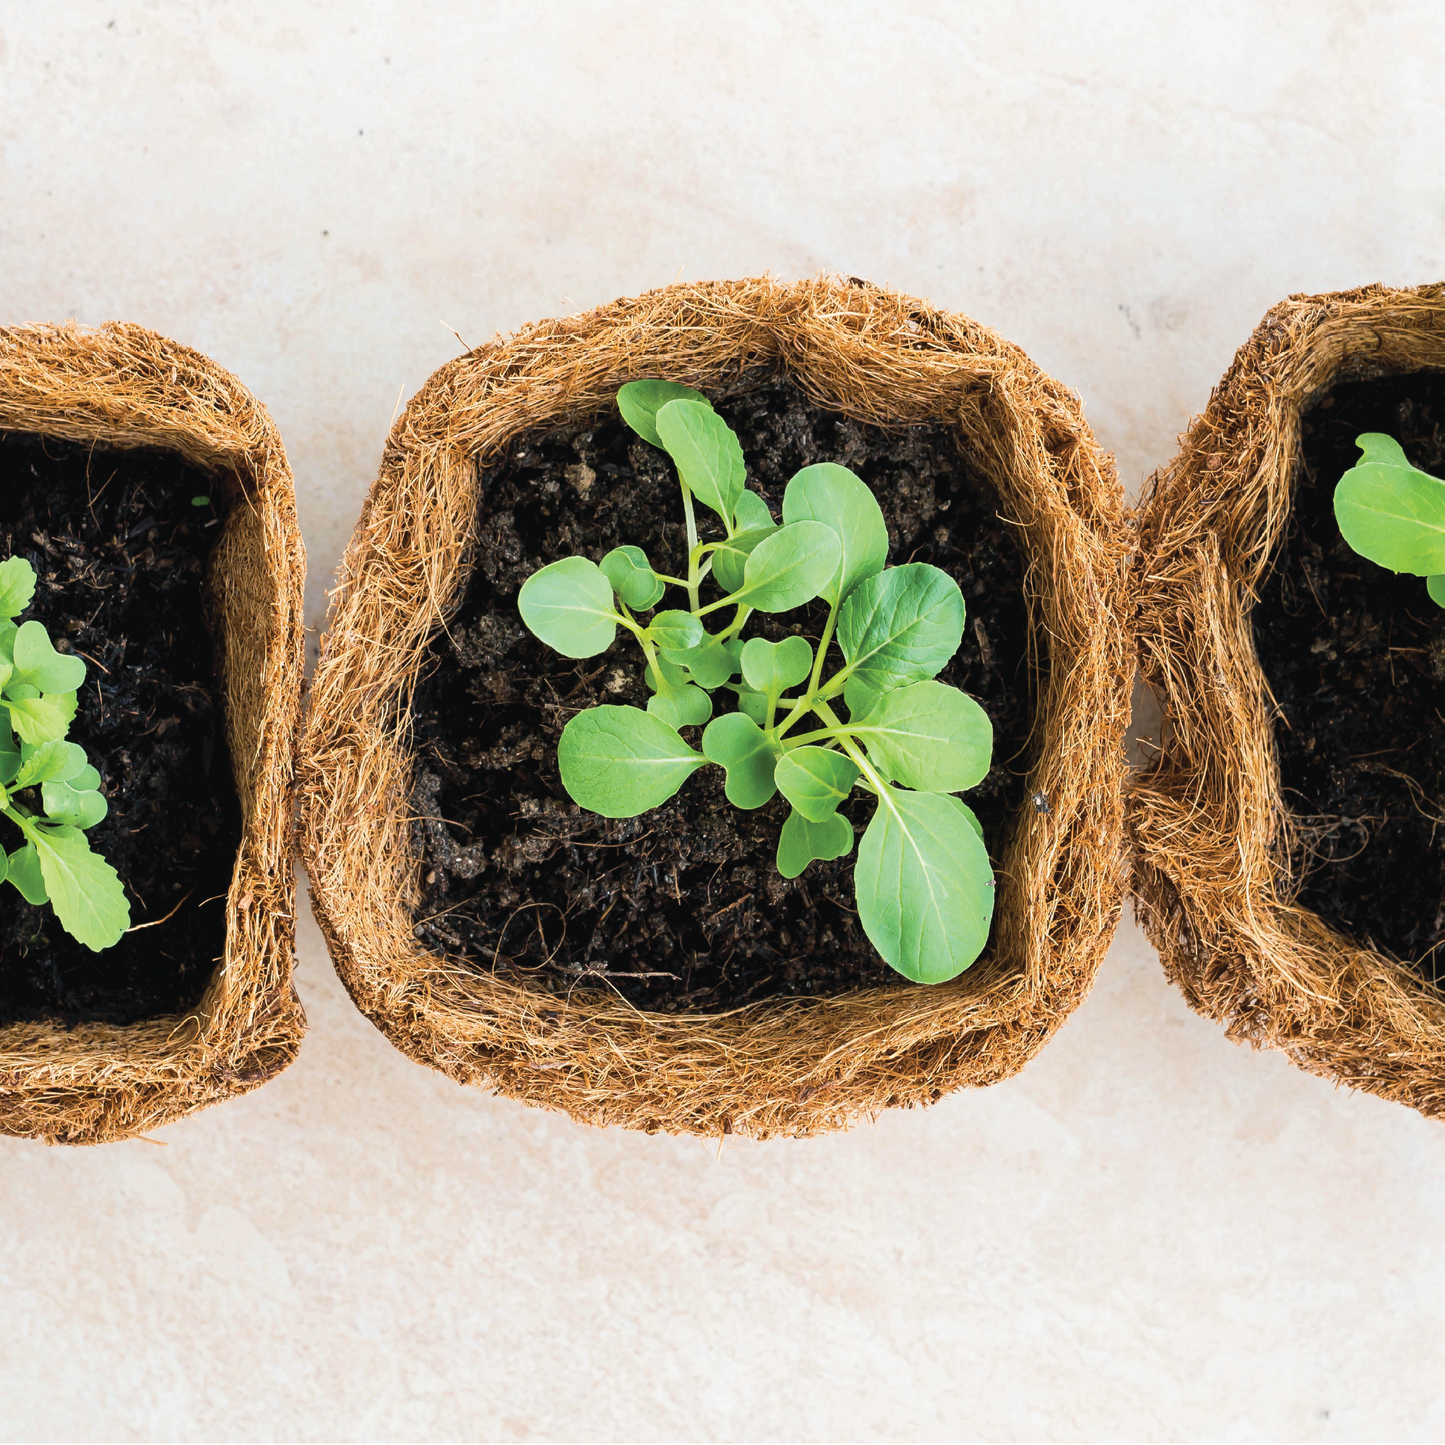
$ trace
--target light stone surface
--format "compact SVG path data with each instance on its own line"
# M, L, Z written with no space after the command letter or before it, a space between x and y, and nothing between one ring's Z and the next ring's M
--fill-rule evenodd
M1438 1439L1445 1431L1445 1129L1232 1044L1186 1008L1127 921L1086 1004L1021 1077L819 1141L717 1144L596 1131L458 1086L404 1059L351 1007L307 918L297 975L313 1028L297 1065L265 1089L143 1140L92 1151L0 1140L0 1437L7 1439L899 1438ZM203 349L249 384L277 416L297 474L314 623L397 404L466 341L681 278L861 274L984 320L1078 390L1131 489L1160 462L1265 308L1290 292L1440 279L1445 12L1435 3L1115 3L727 5L397 3L25 4L0 4L0 321L129 318Z

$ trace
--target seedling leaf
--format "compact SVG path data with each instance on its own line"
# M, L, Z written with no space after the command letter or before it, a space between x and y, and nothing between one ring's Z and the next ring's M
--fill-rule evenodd
M53 647L43 624L31 619L19 627L12 644L13 673L10 686L19 683L37 688L43 693L57 694L75 692L83 683L86 669L84 661L77 657L59 653Z
M108 802L100 792L92 788L81 788L77 779L73 782L46 781L41 787L42 799L47 820L58 823L68 824L80 829L89 829L104 819L108 812Z
M517 606L526 625L541 641L565 657L588 658L605 650L615 640L617 617L613 607L613 587L597 565L585 557L573 556L551 563L529 576L520 589Z
M117 942L129 925L130 913L122 884L114 868L90 848L83 832L71 826L47 827L31 824L23 829L38 854L42 878L53 909L68 933L97 953Z
M886 779L910 788L939 793L959 791L976 786L988 773L993 737L992 723L978 703L957 689L934 681L923 681L885 692L866 716L849 724L849 731L866 746L870 761Z
M711 404L703 394L682 384L663 380L649 379L625 384L618 392L619 410L625 422L640 436L652 445L661 449L665 446L657 432L656 419L658 411L670 402L680 400L698 403L709 408Z
M787 752L777 763L774 776L777 788L809 822L824 823L851 791L860 771L856 764L842 753L804 744Z
M838 637L841 648L860 684L877 692L933 677L953 656L961 643L965 612L961 591L950 576L929 564L913 563L887 569L862 581L843 604L839 614ZM856 695L845 692L851 711Z
M1427 577L1445 572L1445 483L1409 465L1399 444L1383 434L1367 433L1356 439L1364 455L1361 461L1341 477L1334 494L1334 513L1345 541L1359 554L1389 570Z
M654 573L642 548L629 545L616 548L605 555L598 566L613 589L626 605L635 611L648 611L661 599L666 586Z
M986 946L993 907L992 870L981 838L948 796L886 788L861 842L855 873L856 902L864 931L887 962L905 976L919 983L936 984L957 976L975 960Z
M663 445L675 463L682 481L695 498L717 513L730 525L734 507L744 488L746 472L740 443L730 428L707 404L679 400L667 403L656 413L656 428Z
M30 904L38 906L48 903L49 897L41 871L39 855L33 844L29 842L8 856L6 877Z
M870 489L850 470L834 463L820 463L802 469L788 482L783 501L784 523L812 520L831 526L840 539L842 557L837 574L819 594L832 604L847 597L861 581L879 572L886 562L888 547L887 529L880 506Z
M578 712L564 727L558 750L560 773L567 792L580 806L608 818L633 817L660 805L673 795L705 759L686 744L674 728L660 718L632 707L604 705Z
M646 711L676 729L686 726L702 726L711 717L713 708L712 700L708 693L689 682L680 686L656 693L647 703Z
M787 611L816 597L836 572L841 558L841 545L835 532L829 527L814 521L803 521L781 527L758 543L746 559L743 587L735 592L734 600L744 602L758 610L771 613Z
M13 783L13 789L19 789L50 781L65 782L77 777L87 768L85 750L76 744L62 741L48 741L37 746L23 746L21 750L22 762Z
M741 656L742 676L750 687L764 693L772 690L779 694L785 689L801 683L808 677L814 658L812 645L802 636L790 636L775 643L759 638L750 639L743 646Z
M76 712L76 693L38 695L32 686L20 689L23 695L5 697L4 702L10 713L10 719L15 733L23 743L36 744L63 739ZM7 694L17 689L9 688Z
M747 559L758 544L778 530L775 526L769 526L740 531L717 547L712 553L714 578L726 592L735 592L743 586Z
M736 807L753 810L766 803L775 794L774 772L777 756L775 745L753 720L741 712L724 715L713 720L702 735L702 750L708 760L723 766L726 772L725 795Z
M695 646L684 650L668 649L663 653L664 660L677 666L688 668L696 682L703 687L713 689L720 686L738 671L738 663L732 652L715 638L704 632L701 641Z
M696 647L705 635L705 630L701 621L691 612L676 610L668 610L656 614L647 630L648 639L670 652L686 652Z
M846 818L836 812L820 823L811 822L795 809L790 813L781 830L777 852L777 869L786 878L798 877L813 860L829 861L846 855L852 848L854 837L852 826Z
M30 562L23 557L13 556L0 563L0 617L12 619L27 608L32 600L37 576Z

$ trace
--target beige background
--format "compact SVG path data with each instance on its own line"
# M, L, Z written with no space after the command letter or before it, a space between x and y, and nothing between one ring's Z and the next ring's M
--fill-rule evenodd
M1445 1433L1445 1130L1398 1107L1334 1090L1189 1014L1127 922L1089 1000L1027 1072L1007 1084L815 1142L714 1144L595 1131L460 1087L402 1059L350 1006L307 919L297 975L313 1028L298 1064L266 1089L141 1141L85 1152L0 1140L0 1435L4 1438L898 1438L1434 1439ZM1079 391L1131 489L1159 462L1268 304L1293 291L1440 279L1445 228L1445 12L1437 3L1204 3L584 4L0 3L0 321L130 318L208 351L273 408L296 470L315 622L396 405L441 362L494 332L678 279L841 270L891 284L992 324Z

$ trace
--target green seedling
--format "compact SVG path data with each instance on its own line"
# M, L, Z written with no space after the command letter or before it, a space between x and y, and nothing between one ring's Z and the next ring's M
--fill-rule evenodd
M960 646L966 610L960 589L946 573L925 563L886 567L888 537L882 512L867 485L841 465L804 467L785 488L780 525L759 493L747 489L741 444L701 394L673 382L630 382L617 395L622 417L645 441L667 452L678 469L687 539L687 576L660 574L638 546L617 547L598 562L572 555L542 568L526 579L517 601L524 622L543 643L569 658L590 658L612 646L619 628L633 636L646 658L647 709L606 704L581 711L565 725L558 748L562 785L581 807L610 818L634 817L666 802L700 767L722 767L726 797L739 808L754 810L781 793L792 807L778 839L777 866L784 877L797 877L814 861L845 857L854 847L853 825L838 809L857 787L877 800L854 867L857 914L868 937L891 967L920 984L946 981L970 966L988 942L995 883L977 818L954 794L977 785L989 771L992 724L974 699L934 679ZM829 608L816 645L798 634L775 642L742 636L753 613L785 614L816 599ZM670 586L686 592L687 608L654 610ZM714 693L733 696L736 708L714 715ZM699 752L678 730L704 727Z
M25 842L12 853L0 848L0 880L9 880L32 905L50 904L64 929L95 952L115 944L130 924L129 906L114 868L90 848L84 832L105 818L108 804L99 790L101 780L80 746L64 739L77 710L77 693L85 677L85 662L76 656L56 652L42 623L32 620L17 625L14 619L30 605L37 578L25 558L13 557L0 564L0 813L18 828Z
M1360 461L1339 480L1334 495L1334 511L1343 538L1355 552L1391 571L1426 577L1429 597L1445 608L1445 482L1411 466L1398 442L1383 433L1360 434L1356 443L1363 453Z

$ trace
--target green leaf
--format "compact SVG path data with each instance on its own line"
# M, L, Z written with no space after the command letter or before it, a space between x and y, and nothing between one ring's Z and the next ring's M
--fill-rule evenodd
M32 620L21 624L13 640L12 651L14 670L10 686L16 682L37 688L43 693L57 694L75 692L84 681L86 667L83 660L75 656L57 653L42 623Z
M974 811L960 799L951 794L941 794L952 803L965 819L981 840L983 839L983 828Z
M946 795L885 789L861 843L855 873L856 903L864 931L886 961L900 973L918 983L938 983L957 976L979 956L987 942L994 901L993 875L982 840L954 800Z
M804 521L782 527L758 543L746 559L743 587L736 591L732 600L744 602L758 610L771 613L787 611L816 597L836 572L841 556L841 547L836 532L821 523Z
M788 878L798 877L813 860L828 861L846 855L852 848L854 837L852 826L846 818L835 812L821 823L811 822L795 809L783 824L778 845L776 866L781 875Z
M599 567L611 587L628 607L636 611L649 611L662 596L666 586L654 573L642 548L630 545L613 549L603 557Z
M28 903L37 906L45 904L49 899L40 865L39 854L32 843L29 842L8 856L6 879L15 886Z
M851 791L860 771L853 761L840 752L807 745L788 750L778 762L774 774L777 788L803 817L814 823L824 823Z
M754 721L760 727L765 727L767 722L768 700L765 694L750 689L742 688L737 691L739 710Z
M51 694L40 697L33 687L25 686L20 689L22 695L5 697L2 704L9 709L11 723L15 733L24 743L36 744L63 739L76 712L76 693Z
M774 525L766 528L756 528L739 532L716 547L712 553L713 575L719 586L729 593L738 591L743 585L747 559L760 542L778 530Z
M774 691L779 694L787 688L801 683L809 676L814 657L812 645L802 636L790 636L774 644L758 637L744 643L741 655L742 676L749 686L763 693Z
M830 526L839 537L843 552L838 572L820 594L829 604L845 599L861 581L881 571L887 560L888 534L881 509L871 490L850 470L834 463L820 463L801 469L788 483L782 504L785 524L809 519Z
M842 650L851 667L849 682L856 678L858 686L880 693L904 684L931 678L954 656L961 642L965 612L963 597L954 579L930 564L916 563L890 568L861 582L840 608L837 636ZM859 692L844 692L851 712L856 715L855 700Z
M603 705L578 713L565 726L557 749L563 786L579 805L604 817L621 818L635 816L658 806L672 796L705 759L686 744L674 728L661 719L634 707Z
M671 401L656 413L656 428L665 448L674 461L685 486L701 502L719 514L729 526L735 505L744 488L746 472L740 443L730 428L708 405L689 401Z
M1434 574L1429 577L1427 583L1427 591L1432 600L1441 606L1445 608L1445 574Z
M753 720L741 712L724 715L713 720L702 735L702 750L708 760L723 766L726 772L725 795L736 807L753 810L766 803L775 793L774 775L777 753L775 745Z
M922 791L946 793L975 787L988 774L994 733L990 719L978 703L959 690L932 680L908 685L883 694L865 717L849 722L849 732L866 746L870 761L886 779Z
M690 682L658 693L647 702L646 711L676 729L685 726L702 726L712 715L713 704L709 694Z
M100 792L92 788L81 788L77 782L61 782L47 781L42 784L41 791L45 815L48 821L70 825L82 829L93 827L108 815L108 802Z
M86 755L83 748L76 744L62 741L48 741L37 746L21 746L22 763L13 783L14 790L49 781L65 782L78 777L87 766Z
M704 633L701 641L695 646L685 650L667 649L663 654L664 660L675 665L688 668L697 683L708 690L720 686L738 671L738 664L733 652L711 635Z
M697 646L705 634L703 623L691 612L673 609L656 614L646 631L648 638L660 647L671 651L687 651Z
M1362 461L1343 475L1334 492L1334 511L1342 535L1354 551L1389 570L1427 577L1445 572L1445 483L1409 465L1399 444L1384 434L1366 433L1356 439L1364 455Z
M670 402L680 400L697 403L710 408L711 404L703 394L680 383L651 379L628 383L619 389L617 400L623 420L640 436L652 445L661 449L664 445L658 433L655 419L659 410Z
M738 497L734 507L734 522L738 531L761 530L776 530L777 526L765 501L758 493L745 488Z
M30 824L24 830L39 856L40 870L52 908L69 934L96 953L116 943L129 926L130 912L122 884L113 866L91 850L83 832L73 827L43 827Z
M32 602L36 579L34 567L24 557L12 556L0 564L0 617L10 619L24 611Z
M615 640L617 619L613 606L613 587L596 564L578 555L551 563L531 575L521 586L517 606L526 625L541 641L565 657L588 658L605 650Z

